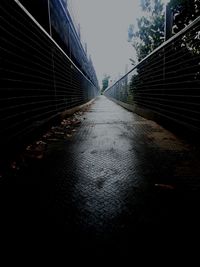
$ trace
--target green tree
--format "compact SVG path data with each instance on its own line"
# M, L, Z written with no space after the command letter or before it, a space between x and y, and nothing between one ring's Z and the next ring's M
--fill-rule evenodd
M102 82L102 92L104 92L108 86L109 85L109 81L110 77L109 75L105 74L103 79Z
M173 14L173 34L175 34L181 30L199 16L200 16L200 0L172 0L169 2L169 6L171 7Z
M130 25L128 31L128 41L133 43L132 44L135 49L138 61L140 61L150 53L161 44L164 40L164 12L163 8L164 6L161 0L141 0L141 7L143 12L143 16L137 19L137 30L135 31L134 25Z

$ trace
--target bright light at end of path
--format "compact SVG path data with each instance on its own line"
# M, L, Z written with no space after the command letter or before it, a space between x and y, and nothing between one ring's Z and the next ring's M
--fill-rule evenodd
M163 3L166 5L171 1L169 0L163 0Z

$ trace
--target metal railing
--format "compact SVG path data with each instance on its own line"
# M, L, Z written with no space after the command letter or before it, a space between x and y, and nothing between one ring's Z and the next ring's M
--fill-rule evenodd
M51 36L70 58L87 77L98 87L98 82L95 70L92 63L91 58L87 54L85 50L86 45L82 43L80 33L80 28L77 23L73 14L71 1L63 0L36 0L32 1L28 0L19 0L19 1L37 21Z
M0 144L1 148L9 144L18 140L23 140L24 136L29 135L36 127L41 125L50 118L56 116L65 110L85 103L92 99L99 94L99 90L77 67L65 53L49 35L26 10L17 0L9 1L5 0L1 0L0 7L0 99L0 116L1 120L0 135Z
M148 56L144 59L129 72L113 85L105 91L105 95L123 105L127 108L136 112L142 115L148 116L156 120L169 122L184 126L195 131L200 131L200 18L197 18L193 23L164 43Z
M75 25L68 8L65 8L60 0L50 0L50 18L52 30L52 36L55 41L66 51L70 58L74 60L79 67L90 80L98 87L98 82L96 74L92 62L88 57L84 48L81 42L81 39L79 35L77 26ZM69 7L70 9L70 4Z

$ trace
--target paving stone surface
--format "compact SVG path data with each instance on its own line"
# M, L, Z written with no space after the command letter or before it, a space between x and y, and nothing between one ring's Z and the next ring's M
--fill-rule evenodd
M141 241L141 246L150 245L156 240L180 240L192 236L198 236L200 222L198 218L200 182L200 162L198 149L152 121L143 118L126 110L103 96L97 98L95 102L83 116L82 123L77 129L75 134L69 138L53 142L49 146L44 159L36 164L28 167L26 171L27 175L17 186L18 194L16 194L16 187L11 190L17 202L10 200L9 209L11 206L10 221L10 229L14 224L13 219L17 214L21 231L27 231L27 236L31 232L40 234L41 239L50 240L54 237L62 239L71 248L96 249L103 248L107 252L111 248L117 251L130 250Z

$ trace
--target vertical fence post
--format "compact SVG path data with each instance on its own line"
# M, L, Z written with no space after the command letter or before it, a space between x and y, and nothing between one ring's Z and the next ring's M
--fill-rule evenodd
M169 5L169 4L166 5L165 20L165 41L169 39L172 35L173 19L173 13Z
M57 111L57 98L56 83L55 70L54 55L54 49L55 48L51 47L51 51L52 63L53 84L54 90L55 104L55 108ZM48 0L48 10L49 24L49 28L50 36L53 37L52 34L51 19L51 13L50 4L50 0Z
M51 0L47 0L48 2L48 12L49 26L49 31L51 38L52 36L52 32L51 23L51 19L50 6L50 2L49 1Z

